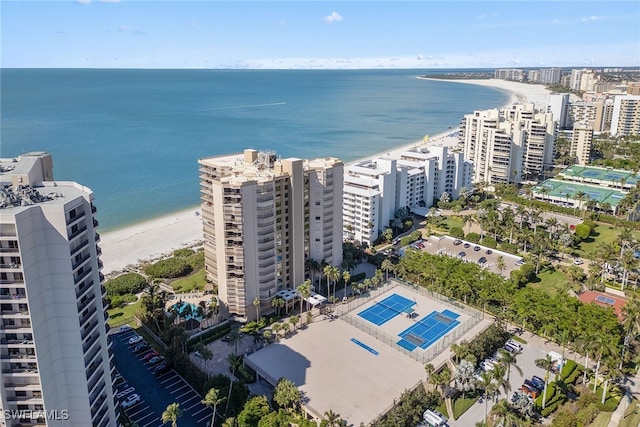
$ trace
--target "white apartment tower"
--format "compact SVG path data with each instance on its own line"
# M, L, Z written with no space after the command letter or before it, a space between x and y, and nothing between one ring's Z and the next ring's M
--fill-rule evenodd
M73 182L53 181L52 158L48 153L28 153L17 158L0 160L0 363L1 370L0 387L1 406L5 413L0 425L13 426L117 426L112 381L112 354L107 334L105 292L101 270L99 239L92 190ZM7 411L15 411L16 417L6 417Z
M208 278L217 284L221 306L228 314L250 321L258 315L253 301L259 300L262 313L271 309L271 302L278 291L287 288L295 288L305 280L305 260L309 257L319 262L323 260L332 266L342 263L342 199L343 165L339 159L331 158L310 160L294 159L278 159L274 153L247 149L244 153L199 159L205 256L205 266Z
M559 84L562 76L562 72L561 68L547 68L540 70L540 82L544 84Z
M623 136L636 135L640 135L640 95L626 95L624 96L616 96L614 100L611 124L611 135Z
M518 183L522 181L523 177L536 176L552 166L555 137L555 124L552 113L544 112L535 108L534 104L517 104L505 109L495 109L479 111L464 116L461 125L460 142L464 147L464 158L474 164L474 182L485 182L490 185L499 184Z
M575 124L573 130L571 144L570 155L576 157L578 164L584 166L589 164L593 135L593 129L588 125L584 123L580 124Z
M462 187L471 188L472 165L464 160L462 153L452 152L446 146L432 145L427 148L405 151L394 157L389 155L370 160L365 160L345 167L343 212L344 232L344 239L372 244L393 219L397 210L404 207L413 208L428 208L437 202L444 192L448 193L452 200L458 198Z

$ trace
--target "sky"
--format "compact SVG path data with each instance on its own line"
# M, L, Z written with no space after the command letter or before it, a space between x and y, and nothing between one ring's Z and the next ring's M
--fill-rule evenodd
M636 1L345 1L194 1L88 0L0 1L1 66L9 68L277 68L450 68L640 66L640 2Z

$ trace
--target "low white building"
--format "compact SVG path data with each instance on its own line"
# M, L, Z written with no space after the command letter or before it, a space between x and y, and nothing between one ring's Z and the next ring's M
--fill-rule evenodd
M446 191L451 200L458 198L462 187L470 188L473 174L472 164L464 160L462 152L452 152L447 146L436 145L421 149L408 150L394 156L388 155L379 158L366 160L345 167L343 197L343 227L344 239L348 240L371 243L377 239L382 230L389 226L399 208L403 207L416 208L420 207L427 208L435 204Z

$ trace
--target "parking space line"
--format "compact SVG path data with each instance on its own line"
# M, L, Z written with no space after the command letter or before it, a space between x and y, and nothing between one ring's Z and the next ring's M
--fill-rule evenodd
M208 407L203 405L203 408L198 411L193 413L194 418L197 414L198 414L208 409L208 410L212 410L212 408ZM205 418L207 418L206 416Z
M155 420L154 420L149 423L144 425L143 427L148 427L154 425ZM158 422L161 422L161 419L158 419Z
M139 406L137 409L140 409L130 414L132 416L134 416L148 409L150 409L150 407L149 405L145 405L141 410Z
M211 418L211 415L208 415L198 420L198 423L204 422L203 421Z
M156 414L152 411L146 415L142 417L137 419L136 422L138 425L144 419L150 417L148 416L153 416Z
M180 389L184 387L185 385L184 383L180 381L181 382L176 382L176 383L165 386L165 390L166 389L171 393Z
M185 411L189 411L190 410L198 405L199 405L202 403L198 400L197 402L190 406L185 409Z
M183 406L187 404L187 402L188 402L195 398L196 400L197 398L197 402L196 404L200 403L200 401L199 396L193 396L180 403L182 407Z
M179 399L184 396L190 393L190 391L188 391L176 397L176 400Z
M174 371L171 371L171 376L160 382L164 385L166 382L170 381L175 378L178 377L177 374L176 375Z
M173 394L179 390L184 389L182 388L188 387L187 384L184 384L182 385L178 388L172 391L169 392L172 394Z

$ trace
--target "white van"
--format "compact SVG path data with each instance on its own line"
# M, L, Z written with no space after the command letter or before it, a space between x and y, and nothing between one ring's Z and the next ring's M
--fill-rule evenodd
M423 420L427 426L436 427L447 426L448 419L439 412L427 409L423 414Z

